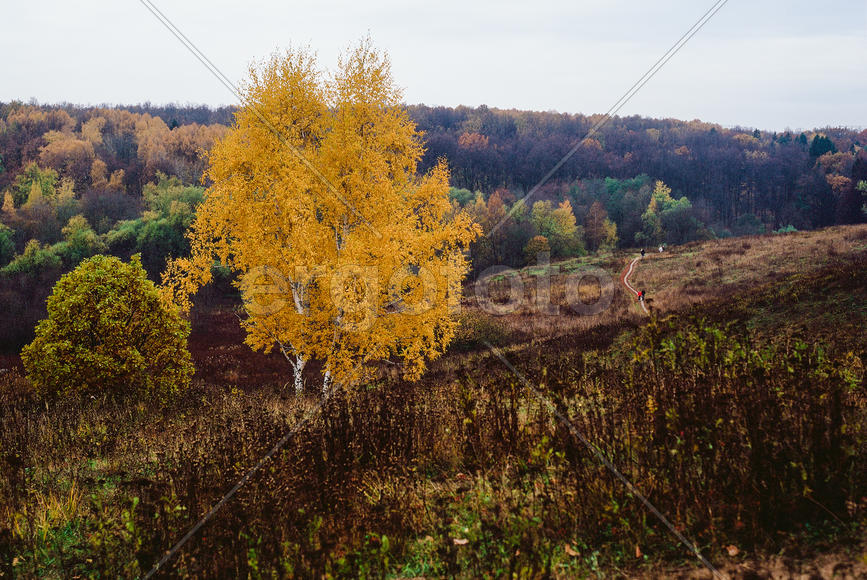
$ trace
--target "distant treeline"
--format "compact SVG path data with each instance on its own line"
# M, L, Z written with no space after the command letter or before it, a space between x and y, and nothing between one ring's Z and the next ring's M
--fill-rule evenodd
M771 133L755 129L727 128L695 120L651 119L636 116L610 119L596 134L584 141L542 189L539 198L561 199L577 180L613 178L626 179L645 174L670 186L677 197L687 196L702 222L729 229L746 215L774 229L791 224L800 229L863 221L862 194L857 188L858 182L867 179L867 132L841 128L827 128L804 132ZM446 157L452 169L453 186L490 192L503 187L517 196L532 189L603 117L552 113L460 107L455 108L418 106L409 107L410 114L424 133L428 149L422 167L431 167L439 157Z
M579 179L630 178L643 174L664 181L677 196L687 196L705 223L730 227L747 214L774 229L791 224L800 229L863 221L862 194L857 188L858 182L867 179L867 131L830 127L803 132L770 133L756 129L728 128L696 120L652 119L634 116L612 118L581 144L540 191L556 201ZM197 184L203 167L196 150L207 149L223 127L231 124L234 107L220 107L142 104L122 107L33 106L15 102L0 105L0 192L9 185L28 162L37 162L75 179L76 192L88 189L90 164L97 157L105 163L107 174L123 169L123 183L128 192L137 193L160 172ZM533 188L603 117L554 113L462 107L433 107L412 104L407 110L423 132L427 148L421 169L431 168L440 156L449 159L454 187L489 193L504 187L517 197ZM78 130L81 141L100 132L103 141L92 141L93 152L86 143L54 143L58 134L69 135Z
M595 249L671 243L788 228L804 229L865 220L864 202L867 191L867 132L840 128L777 133L668 119L614 118L581 142L602 117L460 107L454 108L413 105L407 110L423 132L427 148L419 169L426 170L444 156L452 169L452 204L473 214L488 234L471 248L476 272L492 264L520 265L533 261L540 251L564 258ZM232 122L234 107L175 106L84 107L0 102L0 344L15 345L28 338L34 322L44 313L44 298L59 276L93 253L109 253L123 257L139 252L150 275L157 278L167 256L189 251L183 234L203 196L204 155ZM519 201L574 147L573 153L526 204Z

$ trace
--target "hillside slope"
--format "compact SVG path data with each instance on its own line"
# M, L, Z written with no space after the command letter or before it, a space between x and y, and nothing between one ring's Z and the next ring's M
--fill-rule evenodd
M184 577L281 575L308 577L577 577L623 575L634 577L711 577L691 553L603 464L601 456L618 469L718 570L741 579L773 574L863 575L867 516L867 401L864 388L867 266L867 227L850 227L796 235L729 240L676 248L641 261L634 272L654 300L652 316L644 315L616 279L632 253L609 254L553 265L553 303L563 303L567 275L591 263L610 274L613 283L611 307L594 316L565 315L536 322L529 305L497 318L467 298L462 315L468 321L460 342L417 383L401 381L385 368L380 379L352 392L338 392L320 408L318 398L288 396L274 359L264 366L230 343L238 333L215 326L195 352L220 373L218 380L203 376L167 407L128 398L62 402L46 405L15 371L0 374L0 514L0 570L20 576L110 575L140 576L289 431L294 435L169 562L169 574ZM202 324L233 324L227 311L199 318ZM600 288L589 281L577 290L588 304ZM521 271L528 296L541 272ZM505 346L495 354L483 345L494 338ZM490 280L496 294L509 281ZM707 277L702 292L686 292Z

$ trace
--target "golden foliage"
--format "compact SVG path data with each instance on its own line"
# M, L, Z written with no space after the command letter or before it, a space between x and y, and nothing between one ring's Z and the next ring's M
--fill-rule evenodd
M91 184L94 189L101 190L105 189L107 185L107 179L106 175L107 171L107 164L102 160L97 158L92 162L90 173Z
M2 212L5 214L10 216L15 214L15 207L13 198L11 193L8 190L4 192L4 199L2 207Z
M759 140L752 135L745 133L738 133L733 138L741 147L748 148L753 148L759 146L760 144Z
M164 294L182 306L189 307L189 295L210 280L214 258L242 275L239 285L249 315L245 322L247 345L267 352L278 346L296 370L296 388L300 388L300 372L309 359L323 360L326 386L330 376L348 385L367 376L365 363L388 358L400 359L406 377L419 378L427 361L441 355L456 329L448 308L459 300L460 282L469 265L460 251L481 232L465 213L455 215L448 199L448 169L443 161L424 177L415 174L423 149L418 131L401 105L401 96L392 79L388 58L364 42L341 59L336 73L326 79L312 55L302 50L279 54L251 69L244 91L246 106L237 113L234 127L211 149L206 176L212 183L190 229L192 257L171 262L164 276Z
M121 192L125 192L125 187L123 181L125 174L124 169L119 169L112 172L107 184L107 189L111 191Z
M603 150L603 147L599 140L591 137L587 137L582 141L581 146L586 149L601 151Z
M89 175L95 156L93 144L89 141L77 139L74 135L52 131L46 134L47 144L41 148L39 159L42 166L55 169L61 176L71 178L77 183L83 183Z
M103 138L102 131L106 124L106 119L97 115L86 122L82 123L81 130L82 138L95 146L103 144Z
M458 146L461 148L471 150L485 150L489 145L489 138L486 136L475 132L471 133L465 132L458 138Z
M826 180L836 194L847 191L851 187L852 181L850 178L842 175L833 175L826 175Z
M584 227L584 232L588 247L594 250L602 247L613 248L617 242L617 231L616 224L609 219L607 212L601 202L597 200L590 207L585 218Z
M28 129L39 127L43 127L47 129L53 128L55 130L66 133L71 132L75 125L75 121L66 111L60 110L42 110L36 106L26 105L11 111L6 119L6 124L12 127L19 126Z

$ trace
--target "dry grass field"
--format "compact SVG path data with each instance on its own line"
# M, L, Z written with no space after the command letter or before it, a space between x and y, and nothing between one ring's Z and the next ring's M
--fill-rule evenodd
M296 434L172 559L158 577L460 578L711 577L710 572L619 482L558 417L563 416L653 502L721 572L731 577L864 577L867 573L867 472L867 399L864 387L867 314L867 225L793 234L730 239L672 248L639 261L631 280L651 297L652 316L644 315L618 280L634 253L609 253L550 265L551 303L562 308L559 317L536 312L539 266L519 271L524 294L503 317L485 311L509 303L508 278L488 280L490 304L480 304L469 287L460 315L464 325L450 351L417 383L406 383L385 367L379 379L322 403L315 393L296 398L286 384L289 370L280 358L248 351L230 304L218 301L194 313L191 348L198 369L193 388L165 404L128 397L47 401L38 397L10 359L0 379L0 577L140 577L291 429ZM575 298L591 306L610 290L592 278L571 276L591 268L610 277L611 306L587 316L568 309ZM515 375L486 346L494 343L527 381Z
M659 316L681 311L692 306L717 302L744 290L758 288L798 274L807 274L840 260L867 251L867 225L834 227L810 232L732 238L667 247L663 253L650 250L636 266L629 282L636 288L646 290L650 309ZM481 317L499 331L500 339L511 344L543 340L612 325L638 325L646 318L633 297L619 282L620 274L637 255L637 251L603 253L554 263L545 267L531 266L504 274L494 275L468 285L462 305L465 318ZM579 300L592 306L600 299L604 287L613 293L610 305L599 312L583 315L571 306L577 302L567 300L566 286L570 278L585 272L591 273L574 284ZM557 316L548 315L537 306L537 286L547 273L550 303L559 308ZM600 270L608 275L601 286L597 274ZM516 301L510 293L523 290L522 298ZM507 310L505 314L489 314L498 307ZM486 308L486 300L493 302L495 306Z

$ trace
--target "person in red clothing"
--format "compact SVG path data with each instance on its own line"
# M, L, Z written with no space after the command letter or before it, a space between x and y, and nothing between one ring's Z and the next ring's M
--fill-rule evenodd
M638 293L638 300L640 301L644 301L644 298L645 294L644 290L640 290Z

